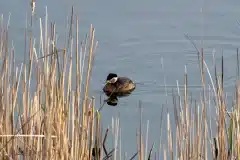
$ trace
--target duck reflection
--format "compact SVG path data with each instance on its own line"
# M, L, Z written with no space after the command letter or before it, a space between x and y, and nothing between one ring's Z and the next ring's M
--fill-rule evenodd
M117 96L112 96L108 97L108 99L106 101L108 105L112 106L116 106L118 104L118 100Z

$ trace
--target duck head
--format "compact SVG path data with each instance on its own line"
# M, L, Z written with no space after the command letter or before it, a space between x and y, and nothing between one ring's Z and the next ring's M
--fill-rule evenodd
M109 73L108 77L107 75L106 83L108 84L109 83L113 84L116 83L117 79L118 81L118 77L117 74L113 73Z

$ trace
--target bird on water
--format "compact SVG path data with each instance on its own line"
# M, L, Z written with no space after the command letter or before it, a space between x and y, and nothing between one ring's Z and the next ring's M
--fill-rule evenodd
M103 89L104 93L108 96L120 97L127 96L133 91L135 90L136 86L136 85L130 78L124 77L117 77L119 76L115 73L109 73L106 79L106 84Z

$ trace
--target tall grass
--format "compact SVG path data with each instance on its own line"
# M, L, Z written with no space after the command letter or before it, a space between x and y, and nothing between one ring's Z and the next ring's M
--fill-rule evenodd
M179 88L176 88L177 92L173 91L172 95L174 111L172 114L167 111L167 120L166 118L167 127L166 131L168 136L168 142L167 147L160 149L160 155L158 158L163 154L164 159L179 159L183 160L188 159L213 159L217 160L236 159L240 159L239 154L239 106L238 102L239 92L239 82L237 78L236 83L236 91L233 90L234 96L233 106L227 107L226 93L224 93L224 57L221 58L221 70L218 74L216 63L214 67L215 76L212 75L204 59L203 47L198 53L199 64L202 86L202 90L200 93L200 102L194 101L190 97L188 89L188 79L187 68L185 68L184 79L184 88L183 93L179 93ZM172 122L170 120L169 116L173 116L176 121ZM239 63L237 57L237 70L239 70ZM210 79L209 84L206 82L206 78ZM216 110L215 114L210 111L215 109ZM231 109L231 112L228 112L227 109ZM173 137L173 132L175 132L175 137Z
M27 37L27 27L25 35L25 51L24 62L19 65L15 63L15 49L9 45L9 35L8 25L5 26L3 15L1 18L0 25L0 47L1 61L0 106L0 158L3 159L68 159L92 159L93 155L97 160L104 156L100 154L102 146L102 133L100 119L100 114L95 109L95 99L88 96L93 59L97 44L95 40L95 29L91 25L89 33L83 41L79 44L78 29L78 18L72 10L71 19L68 26L69 30L69 35L66 41L66 46L61 48L57 48L56 33L56 24L48 22L47 8L46 7L45 25L40 17L39 22L40 26L39 49L35 47L36 40L31 31ZM30 20L31 30L33 30L33 22L34 14L32 14ZM85 60L87 60L87 68L84 69ZM76 68L76 73L73 72L73 64ZM73 88L73 82L74 76L76 85ZM82 89L83 81L85 82L84 89ZM110 157L112 153L105 153ZM73 57L76 57L74 61Z
M235 90L232 91L233 95L233 102L227 103L227 94L224 90L224 56L221 57L221 64L219 72L214 55L214 71L212 74L204 58L204 49L199 50L191 39L188 38L194 46L197 52L200 72L201 90L199 93L199 102L191 97L188 86L188 77L187 66L185 66L183 92L180 92L178 81L177 80L176 88L173 88L172 95L173 112L169 112L171 106L172 107L171 103L167 102L165 110L162 106L159 123L161 131L160 132L160 142L158 147L153 147L156 141L154 139L152 147L148 150L149 139L148 135L149 121L147 121L146 138L145 144L143 141L142 130L142 111L141 103L139 104L140 108L140 123L138 135L138 160L149 159L161 159L168 160L166 159L192 160L201 159L228 160L236 160L240 159L240 137L239 133L240 123L239 115L240 115L239 97L240 93L239 72L239 54L237 48L236 60L236 69L237 71L235 85ZM165 144L161 141L166 137L162 137L162 132L166 132L167 137L167 144ZM166 128L161 127L164 121L166 124ZM174 117L174 121L170 121L170 117ZM164 110L166 114L165 120L163 114ZM145 153L143 149L143 148L145 148Z

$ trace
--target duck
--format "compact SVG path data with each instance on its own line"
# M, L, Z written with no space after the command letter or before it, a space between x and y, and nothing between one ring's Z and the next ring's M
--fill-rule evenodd
M136 85L130 78L126 77L120 77L115 73L109 73L106 79L106 83L104 87L103 88L103 92L108 96L121 97L130 95L135 89L136 87Z

